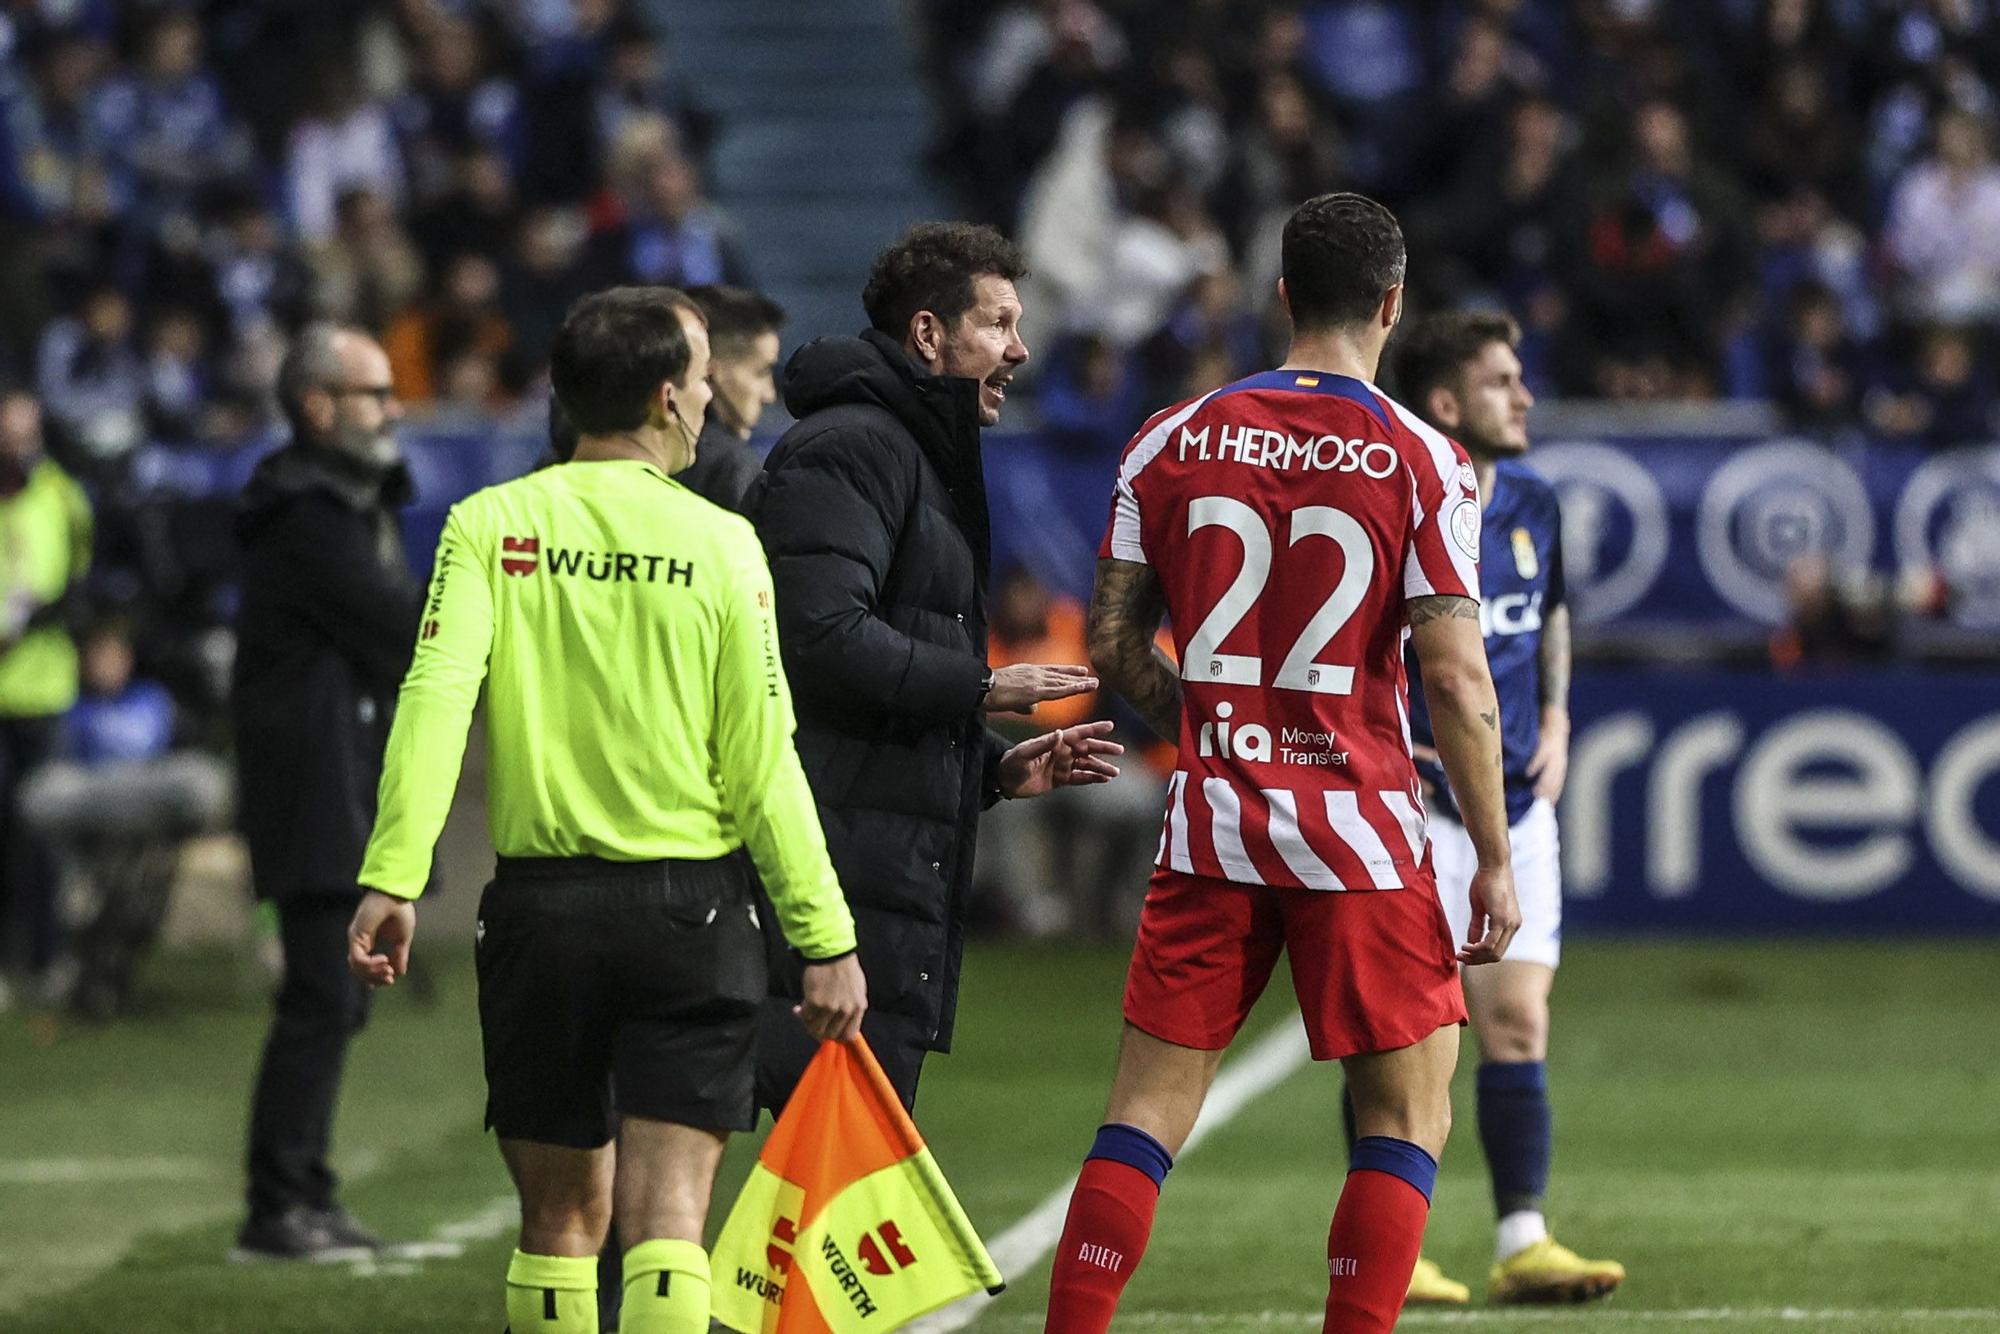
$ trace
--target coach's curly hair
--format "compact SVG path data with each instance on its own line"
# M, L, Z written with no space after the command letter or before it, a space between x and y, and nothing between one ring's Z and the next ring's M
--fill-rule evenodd
M948 325L953 324L975 304L974 280L990 274L1013 282L1028 273L1020 248L991 226L958 222L925 222L914 226L875 258L861 301L873 328L900 341L906 336L912 317L927 309Z

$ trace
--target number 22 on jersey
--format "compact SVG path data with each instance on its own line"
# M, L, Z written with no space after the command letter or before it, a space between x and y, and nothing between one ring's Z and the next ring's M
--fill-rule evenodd
M1183 679L1202 679L1212 683L1295 690L1328 695L1351 695L1357 674L1354 665L1318 663L1317 658L1363 604L1376 564L1373 546L1365 529L1351 514L1331 506L1306 506L1289 514L1288 552L1313 539L1331 540L1340 547L1343 572L1267 683L1262 656L1224 653L1220 647L1256 605L1273 577L1274 534L1255 510L1240 500L1218 494L1194 498L1187 511L1189 537L1207 527L1226 527L1241 543L1244 560L1234 579L1188 640L1182 668Z

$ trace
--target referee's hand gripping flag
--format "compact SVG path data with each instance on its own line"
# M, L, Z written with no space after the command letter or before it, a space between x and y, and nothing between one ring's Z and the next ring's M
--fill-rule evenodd
M997 1293L1005 1283L865 1041L824 1042L768 1138L714 1248L712 1313L723 1327L744 1334L849 1334L891 1330L977 1290Z

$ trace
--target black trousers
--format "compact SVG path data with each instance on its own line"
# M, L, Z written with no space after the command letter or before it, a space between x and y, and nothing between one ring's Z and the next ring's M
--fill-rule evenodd
M0 718L0 965L25 964L37 973L53 962L60 943L60 928L56 906L57 875L48 847L26 827L19 814L18 800L21 787L30 774L53 756L61 736L62 716Z
M756 1074L758 1106L769 1109L774 1119L780 1115L819 1045L792 1010L796 1000L773 996L764 1001L759 1013ZM928 1052L927 1040L914 1020L870 1009L863 1015L862 1034L907 1111L913 1111L924 1059Z
M327 1163L333 1120L349 1039L364 1026L369 1008L369 990L349 973L346 963L346 931L360 896L351 891L282 898L277 902L285 969L253 1096L247 1157L249 1211L252 1217L266 1217L298 1204L320 1209L332 1205L336 1181Z

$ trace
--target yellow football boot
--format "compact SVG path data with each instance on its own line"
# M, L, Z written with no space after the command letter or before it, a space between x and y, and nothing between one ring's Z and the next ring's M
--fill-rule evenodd
M1469 1303L1471 1294L1468 1286L1448 1278L1437 1263L1426 1258L1419 1258L1412 1274L1405 1301L1405 1306L1461 1306Z
M1615 1261L1583 1259L1550 1237L1545 1237L1492 1267L1490 1274L1488 1300L1495 1305L1525 1304L1544 1305L1580 1303L1608 1297L1625 1279L1625 1268Z

